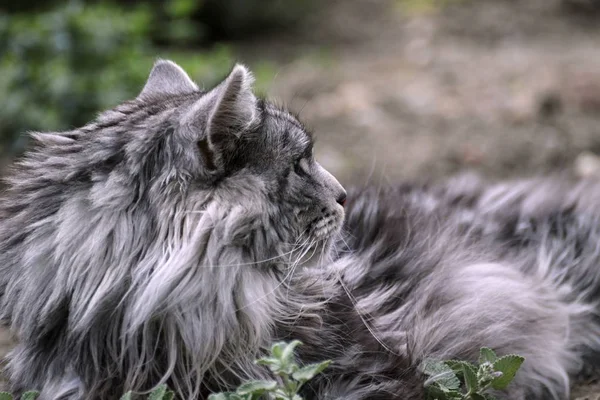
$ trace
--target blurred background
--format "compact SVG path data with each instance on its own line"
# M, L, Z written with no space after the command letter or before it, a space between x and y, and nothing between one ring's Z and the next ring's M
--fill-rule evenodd
M247 63L257 76L257 90L297 113L317 137L317 156L344 184L383 183L406 179L441 178L469 168L493 178L561 171L579 175L600 175L600 53L600 0L135 0L95 0L63 1L41 0L0 1L0 168L21 152L26 144L25 132L33 130L63 130L82 125L92 119L96 113L138 95L156 57L169 58L182 65L196 81L208 88L225 76L235 61Z
M295 111L318 137L317 156L345 184L447 176L467 168L483 172L492 178L564 170L581 175L600 174L600 85L600 2L595 0L103 0L54 1L50 0L0 1L0 9L0 160L3 165L26 146L26 130L65 130L86 123L98 113L138 94L156 57L171 58L183 66L198 83L208 88L224 76L235 61L247 63L256 74L258 90Z

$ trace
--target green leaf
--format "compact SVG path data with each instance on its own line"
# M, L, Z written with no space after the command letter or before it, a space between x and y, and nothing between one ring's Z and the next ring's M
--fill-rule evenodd
M461 371L463 362L465 361L455 360L448 360L444 361L444 363L456 372L457 372Z
M493 364L498 358L495 352L491 349L486 347L481 347L480 352L479 363L489 362Z
M485 397L482 395L478 393L472 393L468 398L472 400L485 400Z
M35 391L28 391L24 393L23 393L21 397L21 400L34 400L39 396L39 392Z
M173 400L175 396L174 392L170 390L167 390L163 397L163 400Z
M185 17L190 17L197 8L199 3L201 3L196 0L171 0L166 3L165 8L168 14L172 17L176 17L180 18Z
M463 368L467 368L471 369L476 375L477 368L476 366L466 361L454 360L447 360L449 361L445 361L445 364L449 366L455 373L459 379L464 379L464 377Z
M213 394L209 395L208 400L243 400L242 398L234 393L228 392L224 392L226 393L221 393Z
M119 399L122 400L131 400L132 398L132 393L133 392L129 391L122 395L123 396Z
M261 365L276 365L281 364L279 358L269 357L264 357L255 361L256 364Z
M277 382L273 381L260 381L250 381L243 384L239 386L237 390L237 394L241 395L256 394L262 394L271 391L275 390L277 387Z
M281 360L279 359L274 358L270 357L265 357L254 361L258 365L264 365L268 366L271 371L277 373L279 373L283 368L283 364Z
M278 388L273 394L273 395L275 398L275 400L289 400L289 397L287 393L280 388Z
M460 382L455 373L447 364L441 361L429 360L425 360L421 365L421 371L430 377L425 381L425 386L435 384L445 391L456 390L460 387Z
M289 362L293 361L292 358L294 355L294 351L296 347L302 344L299 340L294 340L288 344L283 348L281 356L281 360L285 362L287 361Z
M523 357L516 355L507 355L496 360L493 365L495 370L502 372L502 376L495 378L492 382L492 386L494 389L501 390L505 389L512 381L525 359Z
M272 356L278 359L281 359L282 353L285 346L285 342L280 342L273 344L271 348L271 352Z
M0 392L0 400L13 400L13 395L7 392Z
M298 370L293 373L292 376L295 379L301 382L305 382L311 379L315 376L320 373L324 370L330 365L331 361L325 361L320 363L310 364L302 367Z
M484 396L485 400L497 400L496 397L492 396L494 395L489 394L485 394Z
M226 400L228 399L228 395L225 393L218 393L214 394L210 394L208 397L208 400Z
M436 386L428 386L427 389L427 400L449 400L462 399L463 395L459 392L454 390L450 391L447 390L445 391L440 388Z
M477 377L476 373L471 366L466 363L462 364L462 370L466 387L469 393L473 393L479 391L479 386Z
M162 384L155 388L150 394L148 398L148 400L163 400L165 395L167 391L167 386L166 384Z
M298 389L301 387L304 382L298 382L291 379L288 380L288 381L284 383L285 390L289 393L297 393Z

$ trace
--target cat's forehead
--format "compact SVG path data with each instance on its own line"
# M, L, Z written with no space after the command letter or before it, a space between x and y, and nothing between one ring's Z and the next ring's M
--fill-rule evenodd
M312 145L313 141L312 136L302 123L293 115L289 112L283 109L277 107L271 104L267 104L265 108L266 117L271 128L268 133L271 137L272 141L284 144L291 144L302 147L308 147Z

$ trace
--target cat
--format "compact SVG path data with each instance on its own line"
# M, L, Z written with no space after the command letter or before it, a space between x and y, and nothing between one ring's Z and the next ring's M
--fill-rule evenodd
M223 81L209 91L201 90L175 62L158 60L138 97L100 114L95 121L73 131L32 134L32 145L6 176L6 188L0 200L0 317L19 340L9 356L6 373L13 393L39 389L41 399L116 399L125 391L145 392L165 382L183 399L206 399L211 392L230 390L246 379L268 378L269 372L252 361L265 353L274 341L299 339L298 357L303 363L332 359L332 365L303 388L303 399L425 399L424 377L419 367L426 358L475 360L481 346L491 347L501 355L517 352L527 358L511 387L496 394L499 399L567 399L572 378L596 363L600 342L598 310L600 245L600 183L552 177L493 184L469 173L437 184L409 184L351 189L348 193L314 158L312 134L291 113L252 93L253 74L238 63Z

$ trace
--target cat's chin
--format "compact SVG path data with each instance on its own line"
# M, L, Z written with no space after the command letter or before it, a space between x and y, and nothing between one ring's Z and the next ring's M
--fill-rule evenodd
M335 237L337 237L337 232L332 232L332 234L325 238L317 241L314 244L304 251L301 257L290 265L294 268L311 268L318 267L331 261L332 257L333 246L335 242Z

